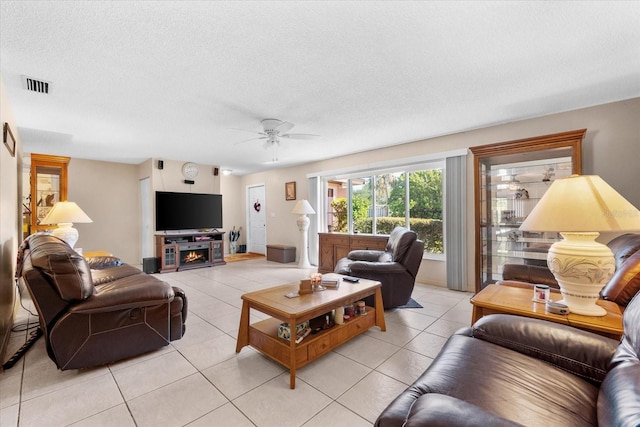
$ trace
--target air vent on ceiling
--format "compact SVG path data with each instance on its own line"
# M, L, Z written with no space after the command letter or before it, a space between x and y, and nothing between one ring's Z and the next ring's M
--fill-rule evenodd
M46 94L48 94L50 89L51 83L46 81L37 79L23 75L22 77L24 89L30 91Z

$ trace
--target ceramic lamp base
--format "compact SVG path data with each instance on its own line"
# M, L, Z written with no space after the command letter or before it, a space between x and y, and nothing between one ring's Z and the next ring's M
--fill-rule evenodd
M567 305L572 313L590 316L602 316L606 314L606 310L596 304L602 289L615 272L615 262L612 252L607 246L594 241L600 234L596 232L591 233L585 232L579 233L561 232L563 240L553 244L549 250L547 258L548 266L559 284L563 298L561 302Z
M298 264L298 268L305 269L312 268L308 258L308 232L310 221L306 214L303 214L298 216L297 223L298 227L301 234L301 245L300 256Z
M52 231L52 235L57 237L63 240L72 248L73 248L78 240L79 236L77 229L73 228L73 223L59 223L57 228Z

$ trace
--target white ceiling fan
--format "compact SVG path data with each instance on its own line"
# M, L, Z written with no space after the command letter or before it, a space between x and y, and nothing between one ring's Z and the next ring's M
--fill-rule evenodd
M237 144L258 140L265 140L265 148L273 147L273 154L272 161L277 163L278 159L277 149L280 144L280 138L297 139L313 139L319 137L319 135L298 133L287 133L296 125L292 123L275 119L265 119L261 121L263 129L262 132L251 131L242 129L234 129L247 132L256 133L260 136L237 142Z

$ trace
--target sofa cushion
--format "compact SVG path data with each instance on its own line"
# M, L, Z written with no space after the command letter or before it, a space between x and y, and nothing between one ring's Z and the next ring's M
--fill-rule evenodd
M570 373L557 368L546 362L483 340L459 334L453 334L426 372L404 393L393 402L388 409L400 413L401 409L393 406L397 400L404 405L415 404L408 399L417 400L419 396L428 393L444 394L467 402L499 417L527 425L546 425L563 426L596 425L596 409L597 387L589 382ZM544 407L544 413L539 412Z
M146 274L139 269L128 264L124 264L112 267L108 267L97 270L92 270L92 274L93 282L96 287L127 277Z
M483 317L474 323L472 330L473 337L484 340L552 364L565 371L583 378L597 385L603 381L607 373L612 358L618 347L618 341L580 329L568 328L564 325L539 319L501 314L494 314Z
M30 237L28 245L30 250L29 254L32 266L42 274L56 290L61 299L69 302L85 300L94 293L95 289L93 285L90 269L85 259L59 238L49 235L37 234Z
M640 361L636 360L626 362L616 366L610 371L602 385L599 392L597 408L599 425L604 426L640 426Z
M435 393L428 393L420 397L411 408L409 417L402 427L421 427L425 426L436 427L484 427L488 426L497 427L508 427L521 426L521 424L515 423L488 412L477 406L452 397Z
M133 308L149 307L164 304L168 304L174 299L174 293L173 288L169 284L149 275L143 274L126 277L99 287L95 295L83 302L75 305L68 310L72 313L85 313L117 311Z
M630 257L634 254L640 251L640 234L628 233L610 240L607 245L613 253L615 258L616 268L617 269Z
M624 263L618 267L613 276L601 291L601 298L608 300L613 301L622 306L627 306L629 302L640 290L640 251L638 251L628 257Z
M640 292L630 302L623 314L623 320L624 334L621 342L611 362L611 368L600 389L598 400L598 419L601 426L640 426L640 420Z
M101 270L101 269L123 265L122 260L117 257L111 256L96 256L92 257L85 258L91 270Z
M386 246L386 252L393 253L393 262L402 262L407 252L412 246L413 242L417 240L417 233L402 227L396 227L391 233Z

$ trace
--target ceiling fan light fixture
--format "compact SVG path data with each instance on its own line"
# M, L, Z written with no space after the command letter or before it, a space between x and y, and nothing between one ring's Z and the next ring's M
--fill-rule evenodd
M249 132L256 133L261 136L235 143L236 144L256 140L265 140L265 149L272 147L273 151L272 158L272 162L278 162L278 146L280 143L280 138L295 139L313 139L319 137L319 135L311 134L303 134L299 133L291 134L287 132L293 128L295 124L277 119L263 119L261 122L263 128L262 132L247 131Z

